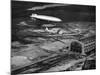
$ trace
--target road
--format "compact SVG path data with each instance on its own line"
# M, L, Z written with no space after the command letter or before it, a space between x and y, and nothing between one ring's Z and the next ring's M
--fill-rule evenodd
M36 63L33 63L31 64L18 69L12 70L11 74L12 73L14 75L23 73L27 74L25 73L36 73L43 72L49 69L58 65L59 65L60 62L60 64L66 62L67 67L66 68L66 69L72 66L77 63L82 62L83 62L88 59L91 60L92 60L92 57L93 59L95 55L94 54L94 53L86 57L81 57L81 55L76 54L72 53L71 54L67 54L57 55L53 57L51 57L47 59L40 61Z

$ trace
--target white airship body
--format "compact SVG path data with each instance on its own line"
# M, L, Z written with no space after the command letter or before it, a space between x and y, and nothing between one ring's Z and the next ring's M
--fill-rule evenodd
M51 21L59 22L63 21L59 18L50 16L43 15L33 14L29 17L40 19Z

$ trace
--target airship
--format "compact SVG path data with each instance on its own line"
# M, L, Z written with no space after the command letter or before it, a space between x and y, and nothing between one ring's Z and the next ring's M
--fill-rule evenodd
M43 15L33 14L29 17L34 18L45 20L57 22L61 22L62 20L59 18L51 16Z

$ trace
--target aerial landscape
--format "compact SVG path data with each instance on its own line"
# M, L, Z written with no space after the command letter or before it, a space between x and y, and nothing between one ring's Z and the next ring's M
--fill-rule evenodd
M11 74L14 75L21 74L40 73L55 72L72 71L87 70L96 69L96 26L95 15L96 17L95 10L95 6L81 5L64 4L56 3L50 3L34 2L30 2L18 1L12 0L11 3Z

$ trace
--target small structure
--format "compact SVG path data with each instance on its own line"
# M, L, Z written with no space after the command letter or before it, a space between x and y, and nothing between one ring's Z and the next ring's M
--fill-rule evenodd
M64 49L64 53L66 48L66 52L70 51L84 55L85 55L85 53L83 49L85 49L82 47L84 47L83 43L80 42L80 41L73 39L68 39L66 40L61 40L62 42L58 41L51 43L47 43L41 46L42 49L53 51L59 53L60 51L60 54L62 49L62 53ZM65 43L62 43L63 41Z

